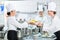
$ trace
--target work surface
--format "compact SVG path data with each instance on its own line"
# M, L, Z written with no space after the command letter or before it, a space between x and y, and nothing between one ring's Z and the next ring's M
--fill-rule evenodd
M29 37L24 37L23 40L54 40L54 38L47 38L37 37L27 36Z
M25 33L25 29L24 30L22 29L22 32L20 32L20 30L19 30L19 33L22 38L22 39L21 38L19 40L55 40L53 38L47 38L45 37L45 38L42 38L41 36L38 36L38 35L34 36L37 33L37 30L34 32L35 31L29 30L27 33ZM4 39L4 33L6 33L3 31L0 32L0 36L2 37L3 36L3 38L2 39L0 38L0 40L3 40ZM5 40L7 40L7 39L5 39ZM26 35L26 36L23 36ZM30 35L28 36L28 35ZM21 33L21 34L20 33ZM28 33L29 33L29 34ZM39 34L39 33L38 33ZM22 35L21 34L22 34ZM28 35L27 34L28 34ZM6 38L6 37L5 37Z
M45 38L34 36L36 37L32 36L29 36L25 37L19 38L19 40L54 40L54 38ZM0 38L0 40L4 40L2 39Z

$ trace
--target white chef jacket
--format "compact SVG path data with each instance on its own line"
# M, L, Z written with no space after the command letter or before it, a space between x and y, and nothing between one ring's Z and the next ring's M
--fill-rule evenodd
M25 21L25 25L24 23L23 25L17 22L14 16L12 17L8 17L7 22L8 30L17 30L17 26L19 28L24 28L28 27L28 25Z
M47 30L51 24L52 22L52 18L46 15L45 17L44 15L43 22L43 30L41 31L47 31Z
M35 20L36 20L43 23L43 17L39 16L36 16Z
M57 15L53 18L52 23L47 30L48 32L53 33L60 30L60 19Z
M8 17L7 20L7 27L6 25L3 29L3 31L13 30L17 31L17 28L24 28L28 27L28 26L27 22L25 22L21 24L17 22L14 16L12 17ZM4 39L5 40L7 40L7 34L6 32Z

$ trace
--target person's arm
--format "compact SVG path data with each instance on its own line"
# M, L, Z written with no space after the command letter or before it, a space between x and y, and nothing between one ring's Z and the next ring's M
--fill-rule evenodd
M19 28L26 28L17 21L13 19L9 21L10 23L11 24Z

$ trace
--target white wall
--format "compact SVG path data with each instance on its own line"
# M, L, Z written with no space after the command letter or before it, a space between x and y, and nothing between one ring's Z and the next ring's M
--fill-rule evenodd
M40 2L41 3L41 2L51 2L51 1L56 2L57 5L57 9L56 10L57 10L57 14L60 17L60 0L24 0L24 1L33 1L34 3L36 1ZM29 3L28 4L25 4L25 2L23 2L19 4L24 4L25 6L23 7L23 5L18 5L18 7L17 10L24 11L27 12L27 9L29 10L29 7L27 7L26 5L29 5ZM33 7L30 7L30 8L33 8ZM26 9L26 7L28 8ZM33 10L33 9L30 9ZM23 8L25 8L23 9ZM18 3L17 3L18 4ZM32 3L31 3L32 4ZM31 5L32 6L32 5ZM35 5L34 5L35 6ZM20 6L20 7L19 6ZM36 8L36 7L35 7ZM29 12L29 11L28 12Z
M1 11L1 6L4 6L3 2L0 2L0 25L3 24L4 24L4 11L5 10Z
M33 1L11 1L13 2L9 1L5 1L5 4L12 3L15 5L15 9L18 11L23 12L33 12L37 11L37 2Z
M0 14L0 24L4 24L4 15L2 14Z

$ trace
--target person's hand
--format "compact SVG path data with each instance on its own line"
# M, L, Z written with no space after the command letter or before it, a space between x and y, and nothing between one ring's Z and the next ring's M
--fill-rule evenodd
M34 24L41 27L43 24L41 22L37 22Z
M47 31L42 31L42 33L41 37L48 37L49 35Z
M35 24L37 21L33 19L32 19L28 21L28 25L29 24L35 25Z
M35 23L33 22L27 22L28 24L35 25Z
M44 25L40 22L39 21L38 26L42 27Z

